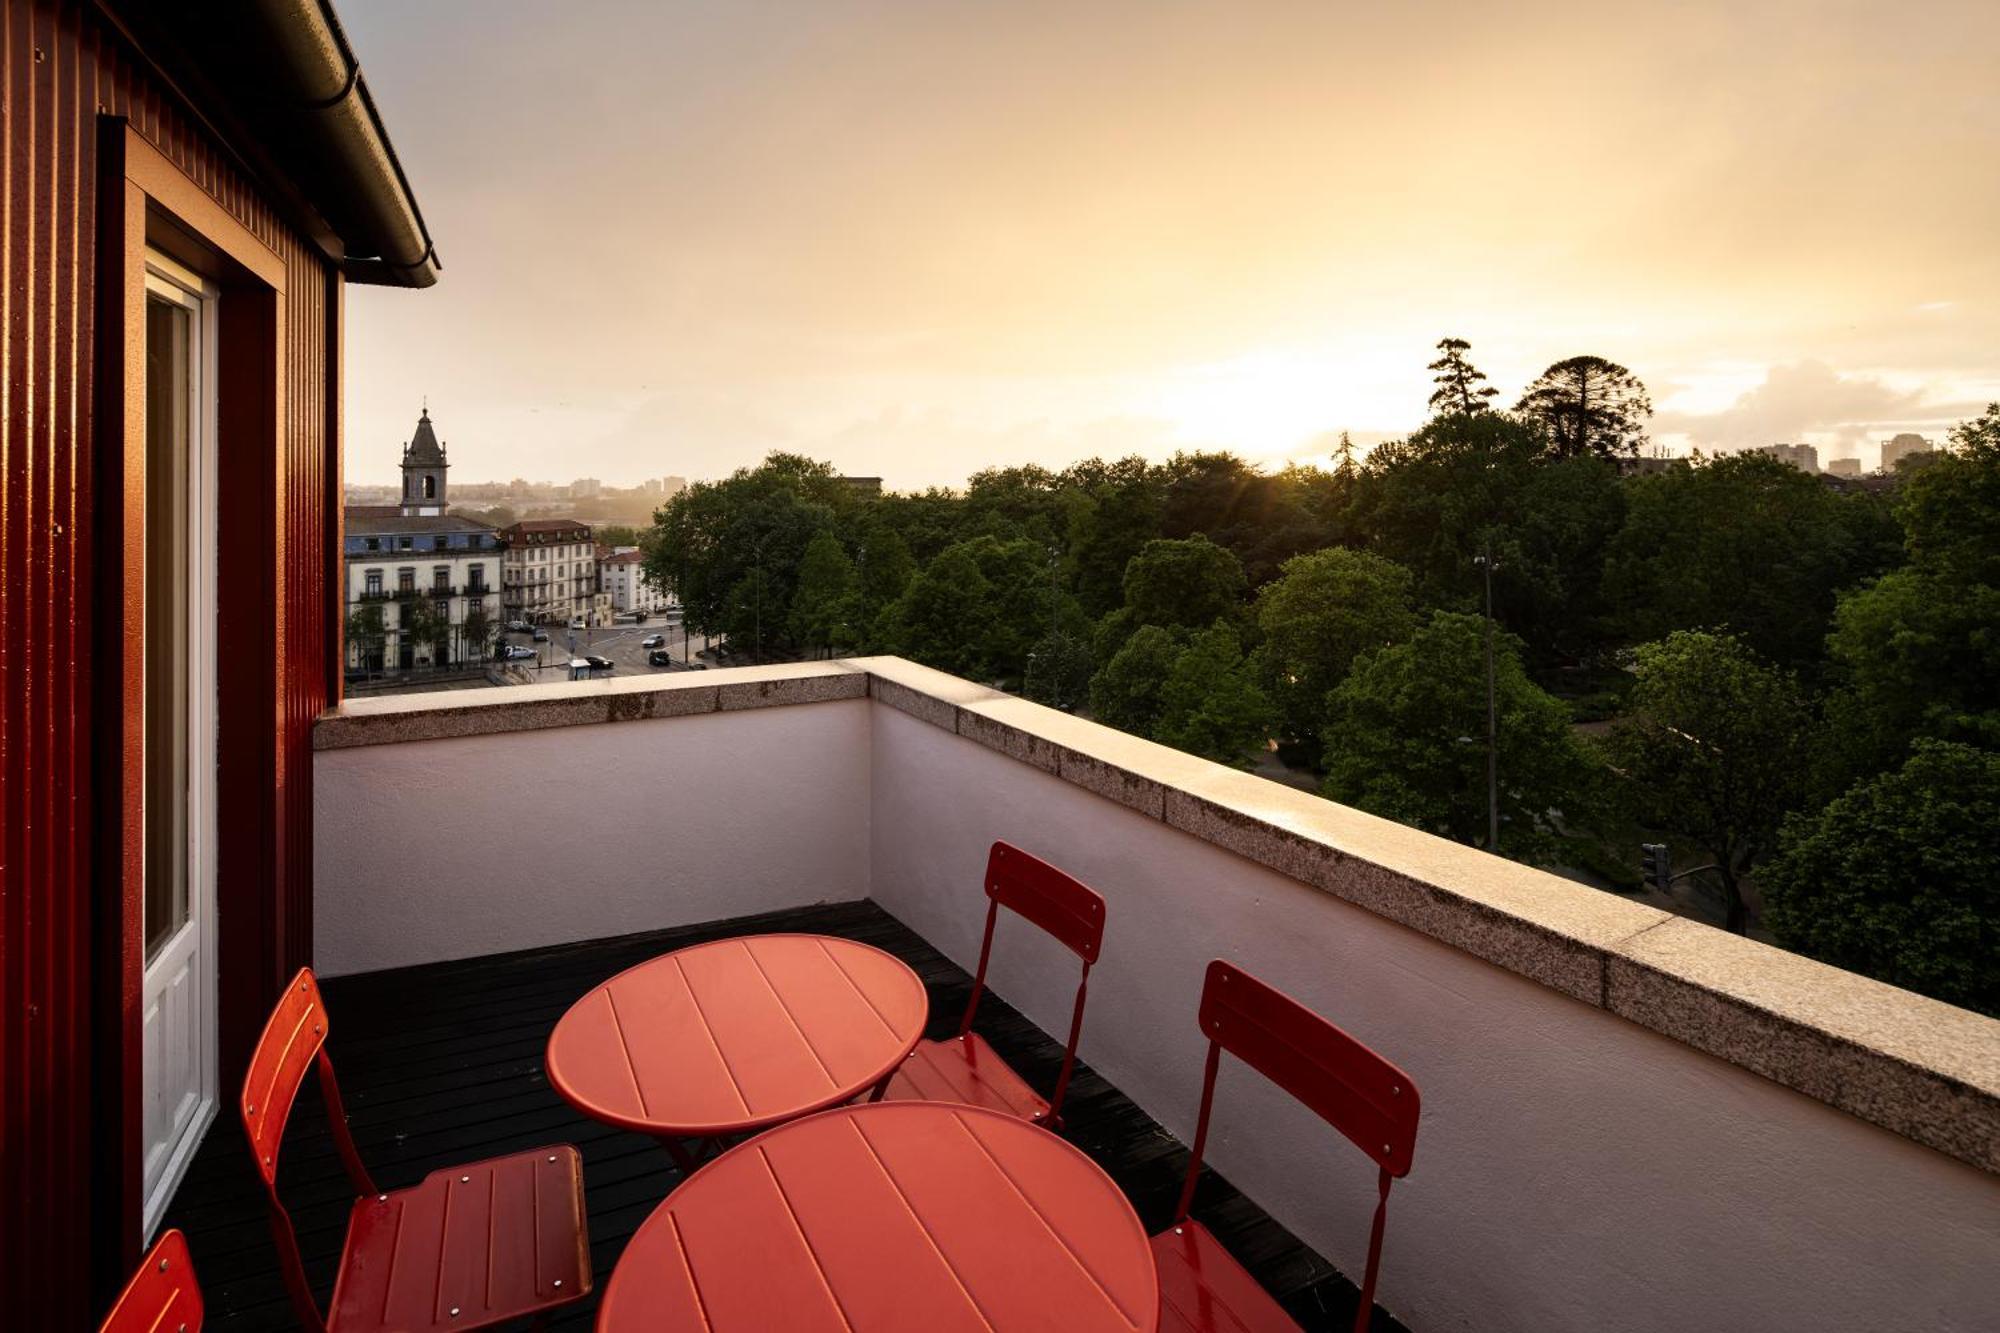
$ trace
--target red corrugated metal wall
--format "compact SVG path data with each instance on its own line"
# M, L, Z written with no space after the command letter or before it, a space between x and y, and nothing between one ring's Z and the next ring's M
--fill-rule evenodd
M0 1324L25 1330L92 1327L89 1266L93 1239L91 1168L91 714L93 658L120 647L93 644L92 428L97 147L100 115L121 115L281 258L287 270L286 430L271 547L288 553L282 571L275 758L276 826L265 830L274 878L266 922L271 956L259 970L281 972L310 958L310 724L330 699L333 620L329 597L337 482L329 271L318 253L285 225L89 6L52 0L0 0L0 327L0 754L0 1238Z

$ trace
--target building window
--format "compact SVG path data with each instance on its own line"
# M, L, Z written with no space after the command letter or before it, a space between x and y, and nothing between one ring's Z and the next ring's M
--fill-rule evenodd
M370 537L365 540L365 549L369 551L378 551L380 547L379 539L374 537Z
M401 568L399 572L399 591L406 594L416 591L415 580L415 571L411 568Z
M412 547L412 539L407 536L399 538L399 549L404 550L410 550Z
M383 590L383 578L381 569L370 569L365 572L365 595L369 597L381 597Z
M441 593L449 588L450 566L436 566L433 572L433 590Z

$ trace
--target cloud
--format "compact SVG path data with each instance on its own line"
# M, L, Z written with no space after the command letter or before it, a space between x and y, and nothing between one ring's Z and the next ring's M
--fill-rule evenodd
M1660 411L1651 423L1657 436L1681 436L1687 443L1708 450L1732 451L1766 444L1804 440L1831 445L1854 445L1883 433L1903 429L1934 429L1978 410L1965 402L1931 402L1927 385L1904 390L1867 374L1844 374L1817 360L1807 360L1771 367L1761 383L1742 393L1730 406L1710 413Z

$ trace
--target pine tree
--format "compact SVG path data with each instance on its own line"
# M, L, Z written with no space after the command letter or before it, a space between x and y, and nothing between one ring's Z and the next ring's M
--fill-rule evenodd
M1437 387L1430 396L1429 407L1434 414L1473 414L1487 410L1498 389L1484 383L1487 377L1469 362L1465 355L1469 348L1469 342L1448 336L1436 344L1442 355L1429 365Z

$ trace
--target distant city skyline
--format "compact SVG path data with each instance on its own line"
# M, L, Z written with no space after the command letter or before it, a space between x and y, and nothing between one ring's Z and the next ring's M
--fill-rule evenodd
M1366 445L1420 425L1433 342L1459 335L1509 403L1547 363L1582 352L1625 363L1651 387L1657 442L1719 450L1795 441L1871 463L1877 441L1905 430L1935 437L2000 394L2000 175L1988 60L2000 37L2000 7L1968 0L1899 7L1711 0L1663 8L1260 3L1222 8L837 0L805 7L352 1L342 11L438 241L443 282L426 295L358 288L348 295L348 474L381 481L424 393L483 476L714 477L783 447L904 488L959 483L979 467L1208 446L1267 461L1319 458L1341 428Z

